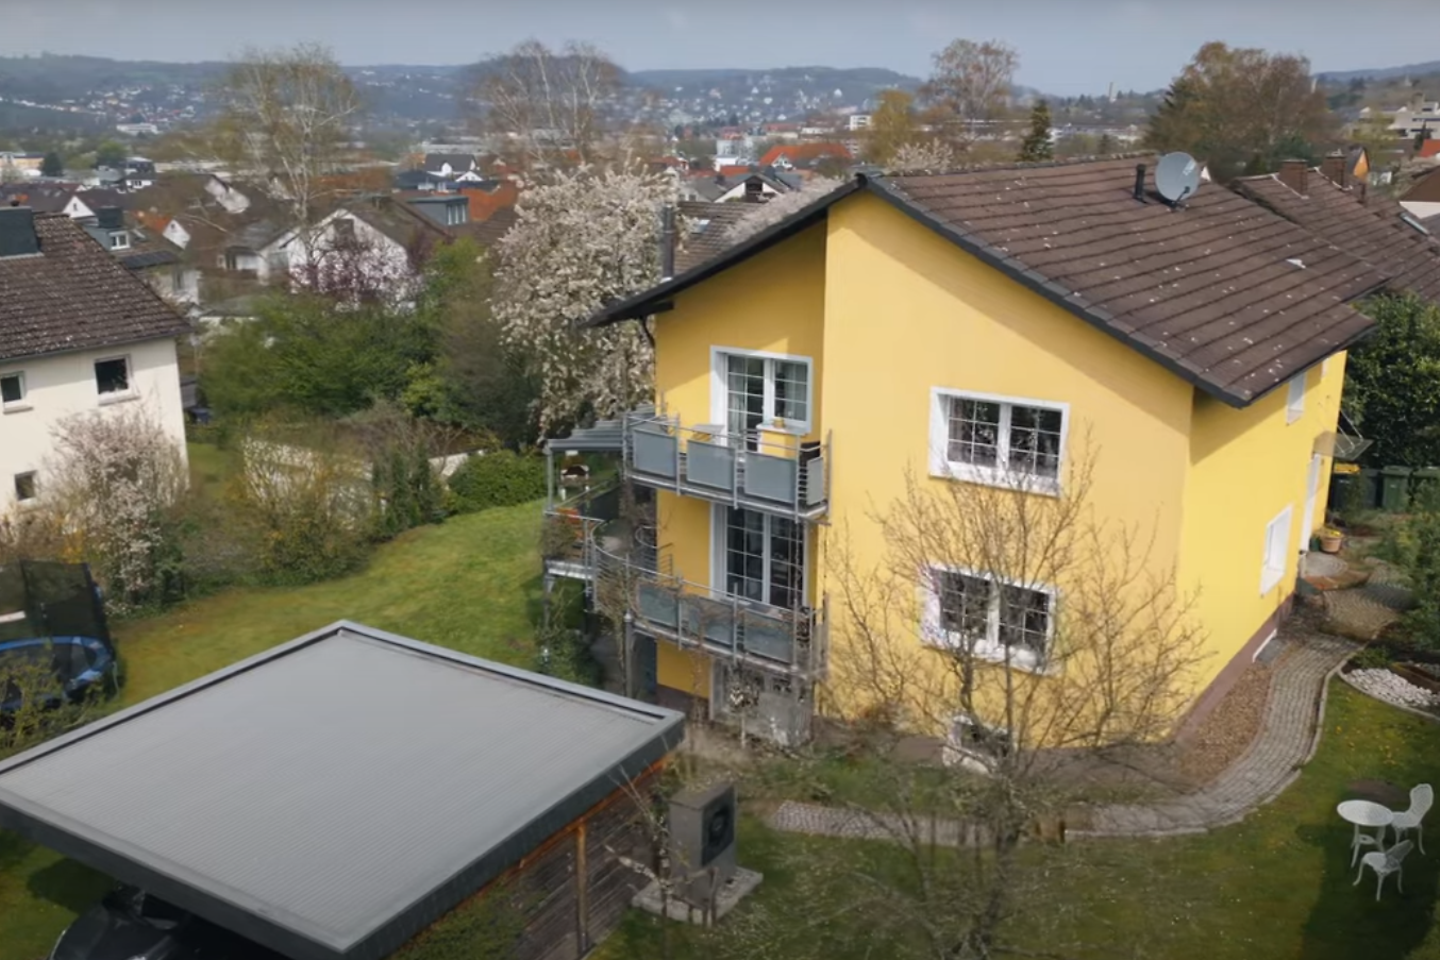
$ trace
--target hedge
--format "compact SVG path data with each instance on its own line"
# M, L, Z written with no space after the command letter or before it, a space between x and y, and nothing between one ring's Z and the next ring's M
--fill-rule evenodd
M460 512L473 512L495 507L524 503L544 496L546 487L545 466L543 460L534 456L523 457L507 450L499 450L482 455L472 456L450 476L448 483L454 498L453 508Z

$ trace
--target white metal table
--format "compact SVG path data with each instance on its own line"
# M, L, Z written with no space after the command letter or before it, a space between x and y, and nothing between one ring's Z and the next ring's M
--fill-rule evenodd
M1361 846L1374 845L1380 850L1384 849L1383 841L1386 828L1390 826L1394 818L1394 812L1381 804L1366 800L1348 800L1338 804L1337 811L1341 818L1355 825L1352 840L1352 866L1357 862ZM1377 835L1373 836L1362 832L1362 828L1377 828Z

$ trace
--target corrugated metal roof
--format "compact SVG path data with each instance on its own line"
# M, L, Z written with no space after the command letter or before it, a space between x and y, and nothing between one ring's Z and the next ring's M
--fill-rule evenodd
M9 827L295 958L383 957L666 753L683 734L680 714L342 622L0 763L0 826Z

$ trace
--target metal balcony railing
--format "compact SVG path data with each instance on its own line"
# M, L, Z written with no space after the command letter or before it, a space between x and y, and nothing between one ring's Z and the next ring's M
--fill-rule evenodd
M784 609L726 594L671 574L667 551L655 546L651 537L619 515L619 490L612 485L587 491L548 507L542 550L548 575L585 581L588 595L601 607L613 605L630 614L637 629L713 655L766 670L814 679L824 676L827 642L825 606Z
M625 417L624 460L627 477L645 485L736 506L813 520L823 517L828 510L830 442L803 442L780 431L763 429L734 434L718 426L682 427L676 419L645 410Z

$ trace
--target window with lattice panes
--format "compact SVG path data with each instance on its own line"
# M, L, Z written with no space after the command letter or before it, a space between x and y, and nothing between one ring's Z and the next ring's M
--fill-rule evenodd
M724 551L725 591L731 595L785 609L797 609L804 604L805 541L803 524L787 518L751 510L721 507L725 517Z
M959 570L932 568L930 576L930 595L928 599L931 640L941 645L964 649L986 659L1005 661L1027 668L1041 667L1047 655L1053 635L1055 611L1055 592L1047 587L1010 584L997 578Z
M1003 399L948 391L936 391L934 419L932 426L932 474L979 482L1032 481L1044 488L1058 486L1065 442L1067 409L1062 405Z
M727 399L727 429L734 434L743 434L761 427L779 426L790 429L808 429L810 417L810 363L803 359L789 359L741 354L725 354L723 368Z

